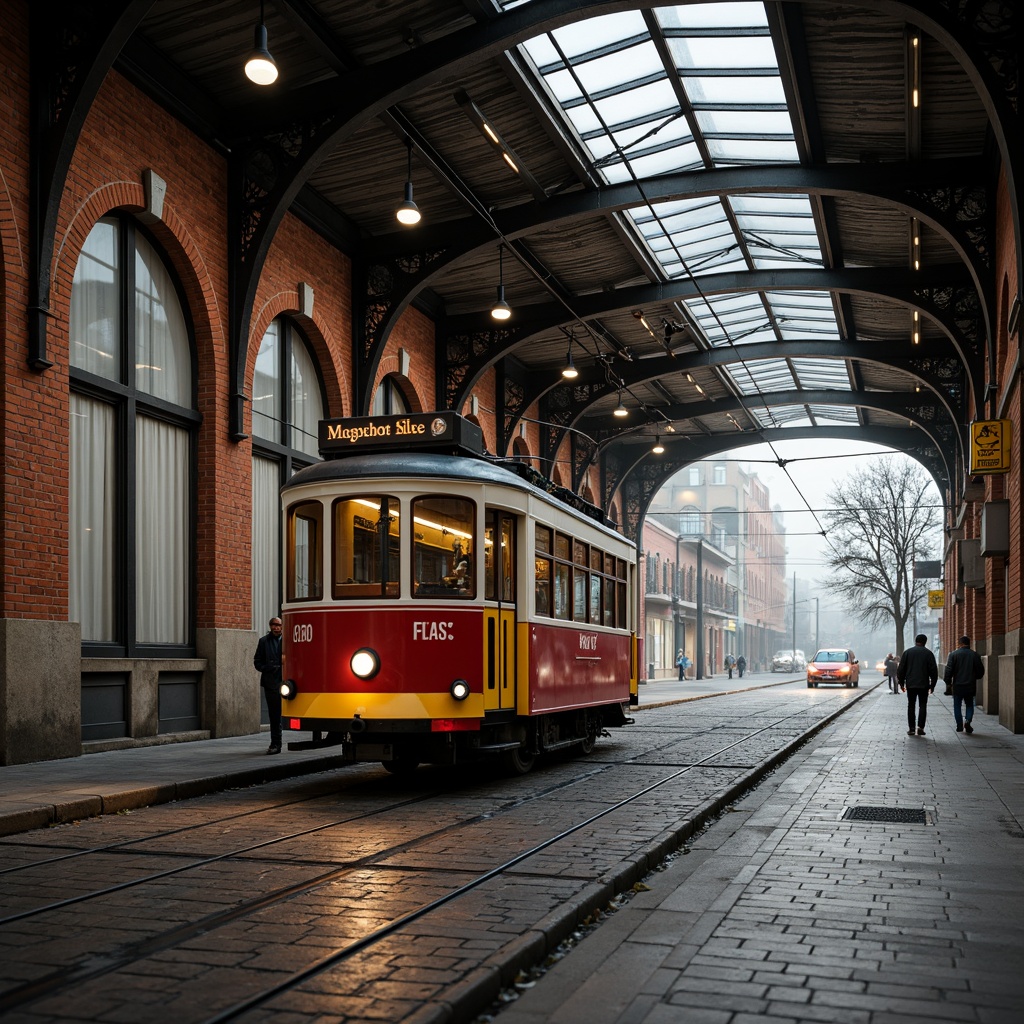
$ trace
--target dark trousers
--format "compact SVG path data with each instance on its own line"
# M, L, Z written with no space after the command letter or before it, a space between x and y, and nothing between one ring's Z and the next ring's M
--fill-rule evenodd
M282 729L281 724L282 702L279 686L262 686L267 705L271 734L271 745L280 747L282 742Z
M907 687L906 692L908 703L908 728L913 729L915 725L915 701L918 702L917 720L916 724L918 728L924 729L926 723L929 688L915 688Z
M975 695L971 694L957 694L954 689L953 702L953 707L955 723L959 727L965 723L970 724L974 715L975 699Z

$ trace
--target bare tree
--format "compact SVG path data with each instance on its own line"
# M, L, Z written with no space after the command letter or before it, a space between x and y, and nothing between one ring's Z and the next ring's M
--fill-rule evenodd
M831 552L827 565L835 574L836 588L847 607L860 619L872 627L882 627L891 621L895 628L897 655L904 649L906 625L916 602L927 594L928 581L913 578L913 560L930 558L938 539L936 533L942 523L940 501L932 479L918 463L904 456L885 456L850 474L839 492L828 495L834 509L824 515Z

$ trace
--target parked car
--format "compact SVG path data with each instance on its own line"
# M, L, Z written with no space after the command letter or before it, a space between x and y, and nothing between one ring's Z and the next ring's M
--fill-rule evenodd
M785 649L777 651L771 662L771 672L782 671L786 672L803 670L806 665L805 656L802 650Z
M807 667L807 688L818 687L821 682L836 683L855 688L859 686L859 663L852 650L848 649L831 648L818 650Z

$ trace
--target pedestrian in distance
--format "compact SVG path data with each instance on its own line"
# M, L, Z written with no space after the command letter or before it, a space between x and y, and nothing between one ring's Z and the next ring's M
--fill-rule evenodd
M907 649L902 653L897 670L897 678L901 687L907 694L908 735L915 736L915 704L917 705L916 720L916 736L925 736L928 695L934 692L938 677L937 664L933 654L926 646L927 638L926 634L918 634L915 639L915 646Z
M743 678L747 663L744 656L740 655L736 661L736 665L738 672L739 678Z
M899 686L897 680L897 671L899 662L891 652L886 658L884 666L885 672L891 694L896 695L899 691Z
M685 672L684 659L685 657L683 649L678 649L675 664L678 670L678 678L681 682L685 677Z
M725 664L728 671L728 677L731 681L733 677L733 670L737 660L732 653L726 655L725 660Z
M952 686L954 718L957 732L973 733L972 721L974 714L977 681L984 676L984 666L978 654L970 648L970 638L965 635L960 637L958 647L950 653L945 668L943 677L946 684Z
M266 754L280 754L282 744L282 730L281 725L282 703L281 687L282 681L282 620L275 616L269 620L269 631L259 640L253 660L254 666L261 674L260 683L265 695L270 720L271 740Z

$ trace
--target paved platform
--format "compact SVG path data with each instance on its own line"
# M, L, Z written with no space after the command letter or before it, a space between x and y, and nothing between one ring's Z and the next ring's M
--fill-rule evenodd
M202 795L217 791L342 767L344 760L331 750L287 752L277 756L266 756L269 732L245 736L183 743L168 742L155 745L89 753L75 758L0 767L0 836L92 816ZM719 692L779 683L780 677L765 673L730 682L724 674L718 679L680 683L674 679L655 682L640 687L641 707L711 696ZM309 733L286 733L283 738L308 738Z
M64 822L198 796L218 791L327 770L344 764L340 756L327 750L267 755L269 732L245 736L181 743L170 743L85 754L80 757L0 767L0 835L7 835Z
M789 1024L826 1021L848 1024L895 1024L930 1021L1018 1024L1024 1020L1024 737L1005 731L994 716L976 714L974 735L954 732L950 698L932 697L925 737L906 736L906 698L877 688L734 806L666 867L646 878L645 886L538 979L524 981L518 999L496 1016L497 1024ZM924 823L845 819L845 811L857 807L919 812Z

